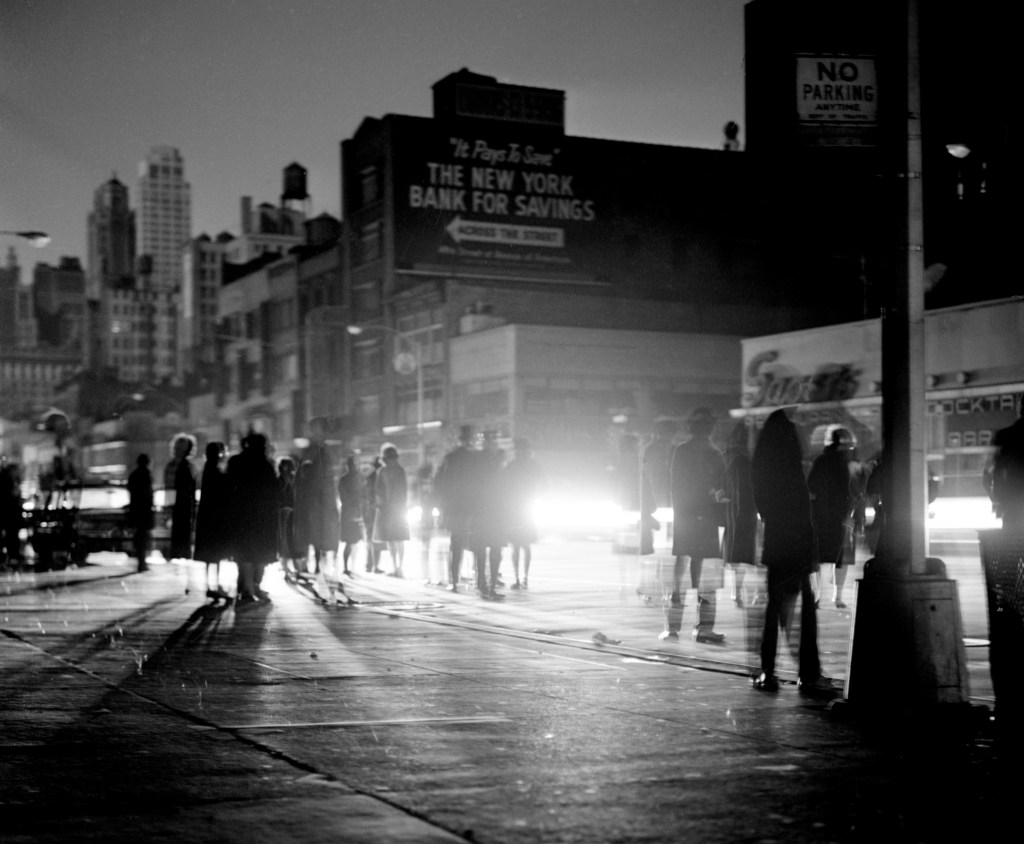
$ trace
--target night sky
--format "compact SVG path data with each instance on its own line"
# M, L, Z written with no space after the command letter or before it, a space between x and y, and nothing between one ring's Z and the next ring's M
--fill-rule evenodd
M238 232L239 197L276 203L281 192L281 169L295 160L308 168L312 213L339 215L339 142L353 134L365 117L396 113L430 116L432 83L463 67L514 84L556 88L567 93L567 132L576 135L717 149L727 120L743 123L743 0L292 0L1 0L0 5L0 229L43 229L54 241L40 250L4 237L0 246L16 245L25 278L37 260L55 264L63 254L86 259L86 220L96 188L114 173L128 186L135 207L138 163L153 145L169 144L180 148L192 188L194 233Z

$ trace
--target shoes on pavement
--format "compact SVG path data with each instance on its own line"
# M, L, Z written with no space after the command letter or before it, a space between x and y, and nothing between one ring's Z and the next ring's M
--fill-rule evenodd
M670 630L664 630L658 635L659 640L676 640L680 639L678 631Z
M452 584L447 587L447 591L454 592L458 592L458 588L456 584Z
M258 588L255 590L255 594L259 601L264 602L271 603L271 597L269 593L262 589Z
M719 633L712 631L702 631L695 628L692 635L695 641L702 644L723 644L725 638L724 634Z
M670 603L672 607L678 608L682 608L684 605L682 601L678 592L672 592L670 598Z
M798 689L801 694L812 697L828 699L838 697L842 692L835 686L830 679L820 674L817 678L809 681L800 680L798 684Z
M773 675L768 675L762 672L759 676L753 679L753 687L758 690L774 692L779 690L779 680Z
M836 599L834 603L837 609L845 609L848 605L840 599Z
M512 590L518 591L522 588L519 580L516 580L516 581L511 587Z
M521 585L523 590L526 590L528 587L528 578L524 577Z
M260 602L254 595L247 593L238 595L235 601L235 606L236 610L242 610L257 606Z

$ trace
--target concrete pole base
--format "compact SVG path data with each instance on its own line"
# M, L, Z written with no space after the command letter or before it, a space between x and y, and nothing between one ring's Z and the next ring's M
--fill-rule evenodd
M858 710L881 713L897 710L921 711L942 704L969 705L969 687L960 610L956 582L947 578L941 560L929 559L926 569L935 574L893 576L876 572L870 560L865 570L865 577L857 581L858 596L845 694L846 701Z

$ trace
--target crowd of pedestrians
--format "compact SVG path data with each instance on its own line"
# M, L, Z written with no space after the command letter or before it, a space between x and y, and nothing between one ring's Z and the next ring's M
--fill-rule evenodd
M345 596L343 578L352 577L356 549L364 545L367 572L383 573L386 558L390 577L405 578L405 547L415 532L427 551L438 511L441 525L451 532L447 587L458 591L464 552L472 553L476 572L475 592L484 597L498 598L503 547L511 545L516 590L528 588L533 546L538 537L531 505L546 481L527 440L515 439L512 459L507 461L495 431L485 431L479 442L470 426L462 426L458 446L446 456L435 474L427 463L410 481L396 446L388 442L362 471L353 453L345 455L336 473L327 439L325 420L312 420L308 445L300 456L275 458L265 435L252 431L240 440L240 450L228 459L226 444L212 441L205 447L205 462L200 474L191 459L197 442L190 434L175 435L163 474L165 488L173 491L170 557L204 562L206 596L214 600L234 601L239 608L272 600L262 585L265 566L280 560L286 575L296 580L311 580L319 591ZM154 495L149 455L142 454L129 478L129 518L139 570L144 572L152 543ZM233 561L238 573L233 596L222 579L221 562ZM415 494L421 515L410 525L410 493ZM428 576L428 558L422 558L423 572Z
M833 603L842 609L845 574L851 564L857 497L863 485L853 453L853 437L847 428L830 427L826 447L807 472L802 438L786 410L771 413L757 436L743 421L727 434L722 451L711 439L718 421L708 408L697 408L686 418L683 441L677 443L675 426L662 422L649 443L638 452L635 434L623 438L618 486L623 505L639 513L639 554L654 554L648 527L657 508L670 507L672 572L665 602L665 626L660 639L679 639L687 590L696 593L696 610L691 637L700 644L723 644L725 636L714 630L717 612L717 591L724 587L724 569L733 571L733 601L739 609L756 609L764 615L758 649L759 669L753 678L756 689L776 690L775 664L780 629L798 660L801 689L813 694L831 691L831 683L822 676L817 645L817 618L823 566L833 570ZM798 635L794 631L798 598L800 602Z

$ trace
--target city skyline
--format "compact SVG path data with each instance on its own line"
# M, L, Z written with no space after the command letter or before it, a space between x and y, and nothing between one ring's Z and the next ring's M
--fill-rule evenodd
M354 133L364 118L392 113L431 114L431 84L462 67L512 83L565 90L568 134L684 146L719 148L726 121L743 122L743 0L627 3L596 1L581 25L578 3L553 4L523 0L503 6L459 0L327 3L307 0L288 8L265 2L158 3L99 0L85 4L21 0L0 7L0 65L3 69L0 139L8 152L0 162L0 222L6 228L47 230L53 241L42 250L14 242L22 266L57 262L63 254L86 259L86 220L95 190L114 174L129 187L131 206L139 207L134 173L152 146L178 147L187 164L193 195L193 234L238 233L238 198L250 194L256 203L278 201L283 168L295 160L308 169L312 213L339 216L339 143ZM56 42L63 46L57 60L51 53Z

